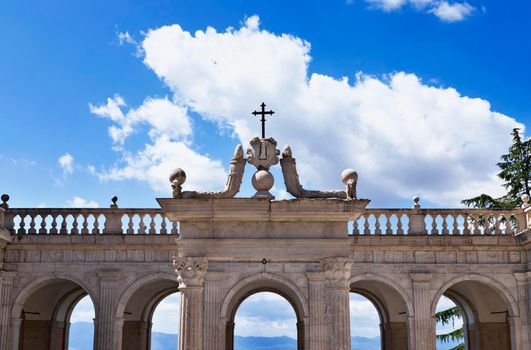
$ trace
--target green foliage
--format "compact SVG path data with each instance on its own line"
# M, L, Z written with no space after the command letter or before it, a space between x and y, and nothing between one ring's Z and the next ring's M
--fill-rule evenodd
M503 180L505 189L507 190L507 194L499 198L494 198L490 195L484 194L471 198L463 200L462 203L470 207L493 209L511 209L517 207L520 203L520 199L521 195L530 193L531 181L531 139L523 141L520 134L520 129L516 128L512 130L513 142L507 153L501 156L501 162L496 164L502 171L496 175Z
M448 309L437 312L435 316L437 322L443 325L449 324L451 322L453 323L455 319L460 318L461 316L458 306L455 306ZM436 335L437 340L441 341L446 343L452 341L460 341L464 340L464 328L462 327L448 333ZM464 350L464 343L460 343L455 347L450 350Z

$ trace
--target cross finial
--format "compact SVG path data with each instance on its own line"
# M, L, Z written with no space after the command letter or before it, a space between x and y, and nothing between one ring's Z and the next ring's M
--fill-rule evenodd
M262 101L261 107L261 111L253 111L252 113L254 116L259 115L261 115L262 131L262 138L265 138L265 123L266 121L265 116L268 115L273 115L275 112L271 110L267 111L265 109L266 105Z

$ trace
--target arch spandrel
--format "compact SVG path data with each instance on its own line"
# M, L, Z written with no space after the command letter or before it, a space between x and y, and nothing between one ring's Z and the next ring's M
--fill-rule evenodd
M304 319L309 316L309 307L306 296L300 288L292 281L283 276L264 272L254 275L248 276L240 280L230 288L225 296L221 305L220 316L226 319L230 319L241 302L250 292L255 291L270 290L268 291L277 292L281 295L287 298L288 301L292 303L296 313L300 318Z

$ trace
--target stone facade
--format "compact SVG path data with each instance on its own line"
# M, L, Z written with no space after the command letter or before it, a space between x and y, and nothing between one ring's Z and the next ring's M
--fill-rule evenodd
M526 208L503 213L490 211L421 209L417 201L415 208L395 210L364 209L368 201L333 199L298 199L286 201L263 199L159 199L161 210L100 209L66 210L0 208L0 262L0 350L66 349L70 308L87 293L95 305L95 350L148 349L152 311L163 297L176 291L182 292L180 350L232 350L235 313L240 303L251 294L260 291L273 291L286 298L294 308L297 318L299 350L350 350L350 326L348 300L350 292L360 293L371 300L380 314L383 349L435 350L435 306L443 294L454 300L464 313L468 350L530 350L531 290L531 232L527 228ZM510 228L497 219L503 216L519 220L519 225ZM486 228L478 224L479 216L496 219ZM471 223L464 225L460 217Z

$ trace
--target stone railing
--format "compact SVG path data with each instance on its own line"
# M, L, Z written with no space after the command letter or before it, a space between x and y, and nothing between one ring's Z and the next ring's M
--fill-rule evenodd
M366 209L359 219L352 222L350 235L451 235L513 235L526 229L525 213L522 209L506 210L464 209L425 209L415 208L413 209Z
M81 209L73 208L67 209L35 208L11 208L5 211L3 227L13 234L57 235L74 234L178 234L178 223L169 221L162 213L160 209L123 209L119 208L101 209Z

